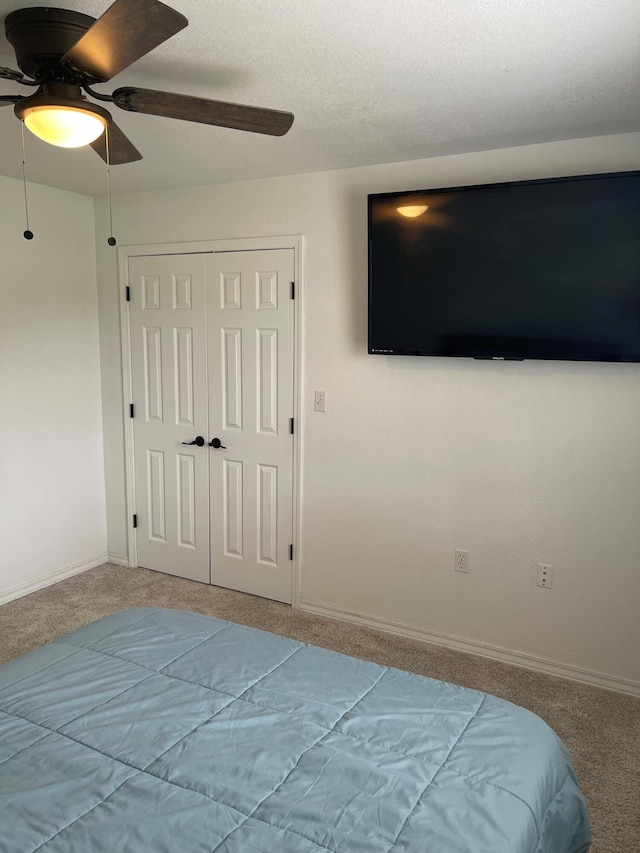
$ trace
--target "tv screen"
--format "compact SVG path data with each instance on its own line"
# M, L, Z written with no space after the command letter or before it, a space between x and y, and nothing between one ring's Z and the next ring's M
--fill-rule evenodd
M640 171L609 174L369 195L369 353L395 355L452 356L497 359L543 359L640 362Z

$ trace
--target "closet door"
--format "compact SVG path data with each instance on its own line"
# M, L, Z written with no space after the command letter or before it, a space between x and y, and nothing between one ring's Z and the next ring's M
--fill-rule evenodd
M130 313L134 418L134 455L138 564L149 568L282 601L291 602L291 571L290 546L293 540L293 469L294 305L290 291L294 266L294 250L271 250L135 257L129 259Z
M222 446L210 448L211 583L290 603L291 599L291 572L290 547L292 540L293 437L291 432L294 376L294 303L291 297L294 263L293 249L216 253L207 257L207 312L209 380L209 422L212 439L218 439Z
M134 415L135 497L136 504L138 565L203 582L210 580L208 438L206 333L205 256L192 254L134 257L129 260L130 313ZM192 443L199 435L203 440L202 447Z

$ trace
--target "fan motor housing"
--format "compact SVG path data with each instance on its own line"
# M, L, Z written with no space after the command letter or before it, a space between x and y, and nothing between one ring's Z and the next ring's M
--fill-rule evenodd
M11 12L5 19L5 30L7 39L14 48L18 66L24 74L35 79L46 76L47 72L59 71L60 60L67 52L84 34L95 21L93 17L74 11L50 7L32 7Z

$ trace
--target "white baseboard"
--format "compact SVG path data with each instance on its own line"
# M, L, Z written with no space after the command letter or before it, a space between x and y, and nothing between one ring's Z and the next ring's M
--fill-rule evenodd
M107 556L106 561L120 566L129 567L129 561L128 557L116 554L109 552Z
M91 559L68 566L40 576L25 583L14 586L0 593L0 605L19 598L73 576L79 574L103 564L109 559L106 552Z
M460 651L593 686L611 690L633 696L640 696L640 683L594 671L579 668L491 645L480 643L466 639L425 630L414 626L398 623L361 613L343 610L301 599L299 605L301 610L330 618L366 626L385 632Z

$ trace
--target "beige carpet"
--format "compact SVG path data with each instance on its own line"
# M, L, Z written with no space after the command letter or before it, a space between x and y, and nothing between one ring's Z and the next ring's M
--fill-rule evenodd
M640 700L453 651L365 628L298 612L282 604L141 569L129 569L107 564L0 607L0 664L111 612L138 606L161 606L213 615L363 658L494 694L532 710L556 730L569 749L590 810L594 836L591 853L640 853Z

